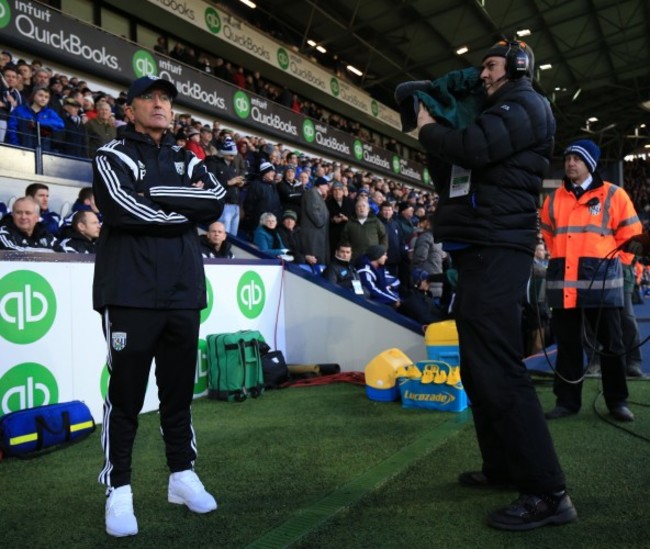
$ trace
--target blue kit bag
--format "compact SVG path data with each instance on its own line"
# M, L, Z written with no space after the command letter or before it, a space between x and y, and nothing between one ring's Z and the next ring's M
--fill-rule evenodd
M62 445L83 439L95 430L96 426L93 418L86 404L80 401L69 402L42 406L12 412L0 417L0 448L5 456L23 457Z

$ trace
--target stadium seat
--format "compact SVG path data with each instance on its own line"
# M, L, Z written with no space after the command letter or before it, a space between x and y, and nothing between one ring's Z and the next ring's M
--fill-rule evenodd
M70 212L71 208L70 202L66 201L62 204L60 212L60 220L64 220Z

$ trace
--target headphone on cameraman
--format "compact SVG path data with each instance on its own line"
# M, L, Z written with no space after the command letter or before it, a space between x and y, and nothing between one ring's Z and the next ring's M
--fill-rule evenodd
M506 69L506 75L509 80L514 80L522 78L528 74L532 76L531 60L528 52L528 48L525 42L513 40L507 42L503 41L503 46L507 45L508 49L505 56L506 62L505 71Z

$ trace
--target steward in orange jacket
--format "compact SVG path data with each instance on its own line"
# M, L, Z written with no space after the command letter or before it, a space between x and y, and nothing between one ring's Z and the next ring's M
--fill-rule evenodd
M572 308L579 307L623 307L623 275L621 263L630 265L634 255L620 251L612 253L631 237L642 233L642 226L630 198L623 189L603 180L595 173L587 191L583 191L578 199L570 181L565 179L562 187L558 189L545 200L541 216L541 231L550 254L550 259L547 274L547 296L550 307Z
M642 233L642 227L630 198L622 188L602 180L595 170L601 152L592 140L580 140L573 143L564 151L566 176L561 187L548 196L544 203L541 214L541 232L551 255L547 272L547 300L552 309L552 322L558 349L554 387L556 407L546 414L547 419L557 419L577 413L581 406L581 392L584 363L583 342L583 324L588 321L596 337L586 345L588 354L601 344L600 357L604 399L611 415L618 421L632 421L634 416L627 406L628 393L625 375L625 347L622 334L622 314L624 303L624 283L622 263L630 264L634 256L617 249L632 237Z

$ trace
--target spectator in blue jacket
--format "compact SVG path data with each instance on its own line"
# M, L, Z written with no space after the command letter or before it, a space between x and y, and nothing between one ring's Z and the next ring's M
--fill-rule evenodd
M17 107L11 112L7 124L7 131L5 139L7 143L35 149L40 140L42 151L52 151L55 134L63 132L64 128L64 122L54 110L47 106L50 98L50 92L48 88L35 88L30 97L30 105L24 104Z
M359 261L358 273L363 287L369 292L371 300L397 308L401 305L398 290L400 284L399 280L388 273L384 265L387 259L386 247L382 245L372 245L367 248L365 253Z
M287 253L288 250L277 229L277 218L273 213L265 212L260 217L259 224L254 233L254 244L262 251L273 256L279 256Z
M100 222L102 221L102 217L96 205L94 194L92 187L88 186L80 189L78 196L71 208L71 212L61 222L61 227L71 226L73 216L80 211L90 211L95 213L98 217Z

